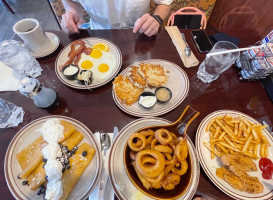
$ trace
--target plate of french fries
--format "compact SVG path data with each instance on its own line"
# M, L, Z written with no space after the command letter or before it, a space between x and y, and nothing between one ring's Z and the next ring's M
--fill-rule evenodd
M253 118L241 112L230 110L220 110L212 113L203 119L198 128L196 135L196 144L197 152L201 165L208 176L215 185L225 193L235 199L257 199L261 200L273 198L273 184L272 180L267 180L262 177L262 172L259 168L259 160L262 158L267 158L273 161L273 138L270 132L266 130L267 125L263 125Z

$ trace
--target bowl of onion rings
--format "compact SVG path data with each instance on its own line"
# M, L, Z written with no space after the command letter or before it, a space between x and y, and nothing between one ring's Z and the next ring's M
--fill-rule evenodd
M177 199L187 192L192 181L192 167L191 165L192 161L191 154L188 149L188 137L185 135L182 136L174 132L173 129L175 123L165 126L167 127L157 126L144 128L132 133L129 137L124 149L123 155L125 168L128 176L134 185L147 196L156 199ZM199 113L197 113L187 123L187 127ZM177 122L181 123L182 114Z

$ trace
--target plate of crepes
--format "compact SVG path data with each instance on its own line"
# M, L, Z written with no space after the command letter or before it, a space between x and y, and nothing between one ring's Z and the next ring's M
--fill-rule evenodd
M169 61L158 59L150 59L137 62L124 69L115 79L113 82L113 90L112 92L114 101L119 108L130 115L141 117L149 117L162 115L176 108L185 98L189 89L189 80L187 75L183 69L177 65Z
M110 41L105 39L93 37L90 37L77 40L68 45L61 51L56 60L55 65L55 71L59 79L65 84L70 87L79 89L96 88L101 86L107 83L116 76L120 69L122 64L122 55L120 49L114 44Z
M6 181L11 192L16 199L71 199L75 200L86 199L93 190L98 179L101 166L100 150L92 133L87 127L77 120L63 116L54 115L40 118L30 123L21 129L13 138L7 150L4 165L4 170Z
M261 200L273 198L273 185L272 181L273 165L273 136L266 130L266 126L261 124L256 120L245 114L237 111L229 110L220 110L212 113L203 119L198 128L196 136L196 143L197 153L201 164L205 172L215 185L225 193L235 199L247 200L254 199Z
M172 135L169 145L161 145L156 138L158 130L154 131L150 130L146 132L136 133L135 131L145 127L157 125L165 125L170 124L170 121L160 118L150 117L138 119L125 126L120 132L114 142L109 155L109 172L110 180L116 195L120 199L140 199L144 200L159 199L192 199L196 191L199 180L200 170L195 148L190 139L186 136L187 139L178 138ZM126 146L130 141L130 137L136 143L140 142L140 146L145 145L145 150L140 151L137 153ZM169 152L171 148L175 148L175 146L180 147L181 159L183 156L183 161L181 162L174 156L174 152ZM139 163L144 167L149 169L146 175L141 175L147 171L146 170L139 172L134 169ZM135 134L140 134L147 139L146 142L136 141L140 138L133 138ZM154 140L153 144L156 149L152 148L151 141ZM169 153L161 153L166 150ZM124 152L127 147L128 152ZM163 155L168 154L167 158Z

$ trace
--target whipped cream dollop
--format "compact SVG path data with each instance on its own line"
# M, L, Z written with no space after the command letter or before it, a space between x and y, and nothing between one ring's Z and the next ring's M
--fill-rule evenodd
M54 143L58 141L60 141L64 139L63 130L64 132L64 127L61 125L59 120L57 119L49 119L44 123L40 129L41 134L42 132L43 138L43 139L49 143Z
M64 127L59 123L61 122L57 119L49 119L44 123L40 129L40 131L42 134L44 140L48 142L47 146L44 147L42 151L43 156L47 159L45 166L44 166L48 182L47 185L46 194L45 199L56 200L60 199L62 197L63 193L63 188L61 180L63 174L62 171L62 163L58 160L55 158L60 157L61 157L62 153L61 149L58 143L58 141L60 141L64 139L64 134L63 136Z

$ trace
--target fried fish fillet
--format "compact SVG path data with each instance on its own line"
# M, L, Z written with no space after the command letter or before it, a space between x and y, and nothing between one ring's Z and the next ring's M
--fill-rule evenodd
M118 76L117 76L113 82L113 88L115 93L121 102L127 104L125 105L130 105L138 100L138 99L140 95L143 90L142 88L138 88L132 84L132 83L127 77L120 75Z
M140 72L146 80L149 85L153 87L158 87L162 86L166 84L168 80L168 78L166 74L165 70L161 65L157 65L153 64L142 63L140 66Z
M253 171L257 171L257 168L255 164L252 160L251 158L242 155L224 154L221 157L221 161L225 166L233 168L237 168L241 170L242 171L246 172Z
M261 193L263 190L263 185L259 180L257 177L252 177L248 175L248 174L244 172L239 170L234 172L230 170L225 167L220 167L222 168L217 168L216 173L217 176L222 179L229 183L232 187L241 191L247 192L250 193Z
M141 88L145 88L147 86L147 82L143 76L139 73L139 67L137 66L132 66L132 69L131 67L129 78L130 80L136 87Z
M227 182L234 188L239 190L242 191L250 193L261 193L263 190L263 185L259 180L257 177L253 177L249 176L246 172L253 171L257 171L257 168L254 162L249 158L245 156L241 155L223 154L221 157L221 161L224 166L216 170L216 175Z

